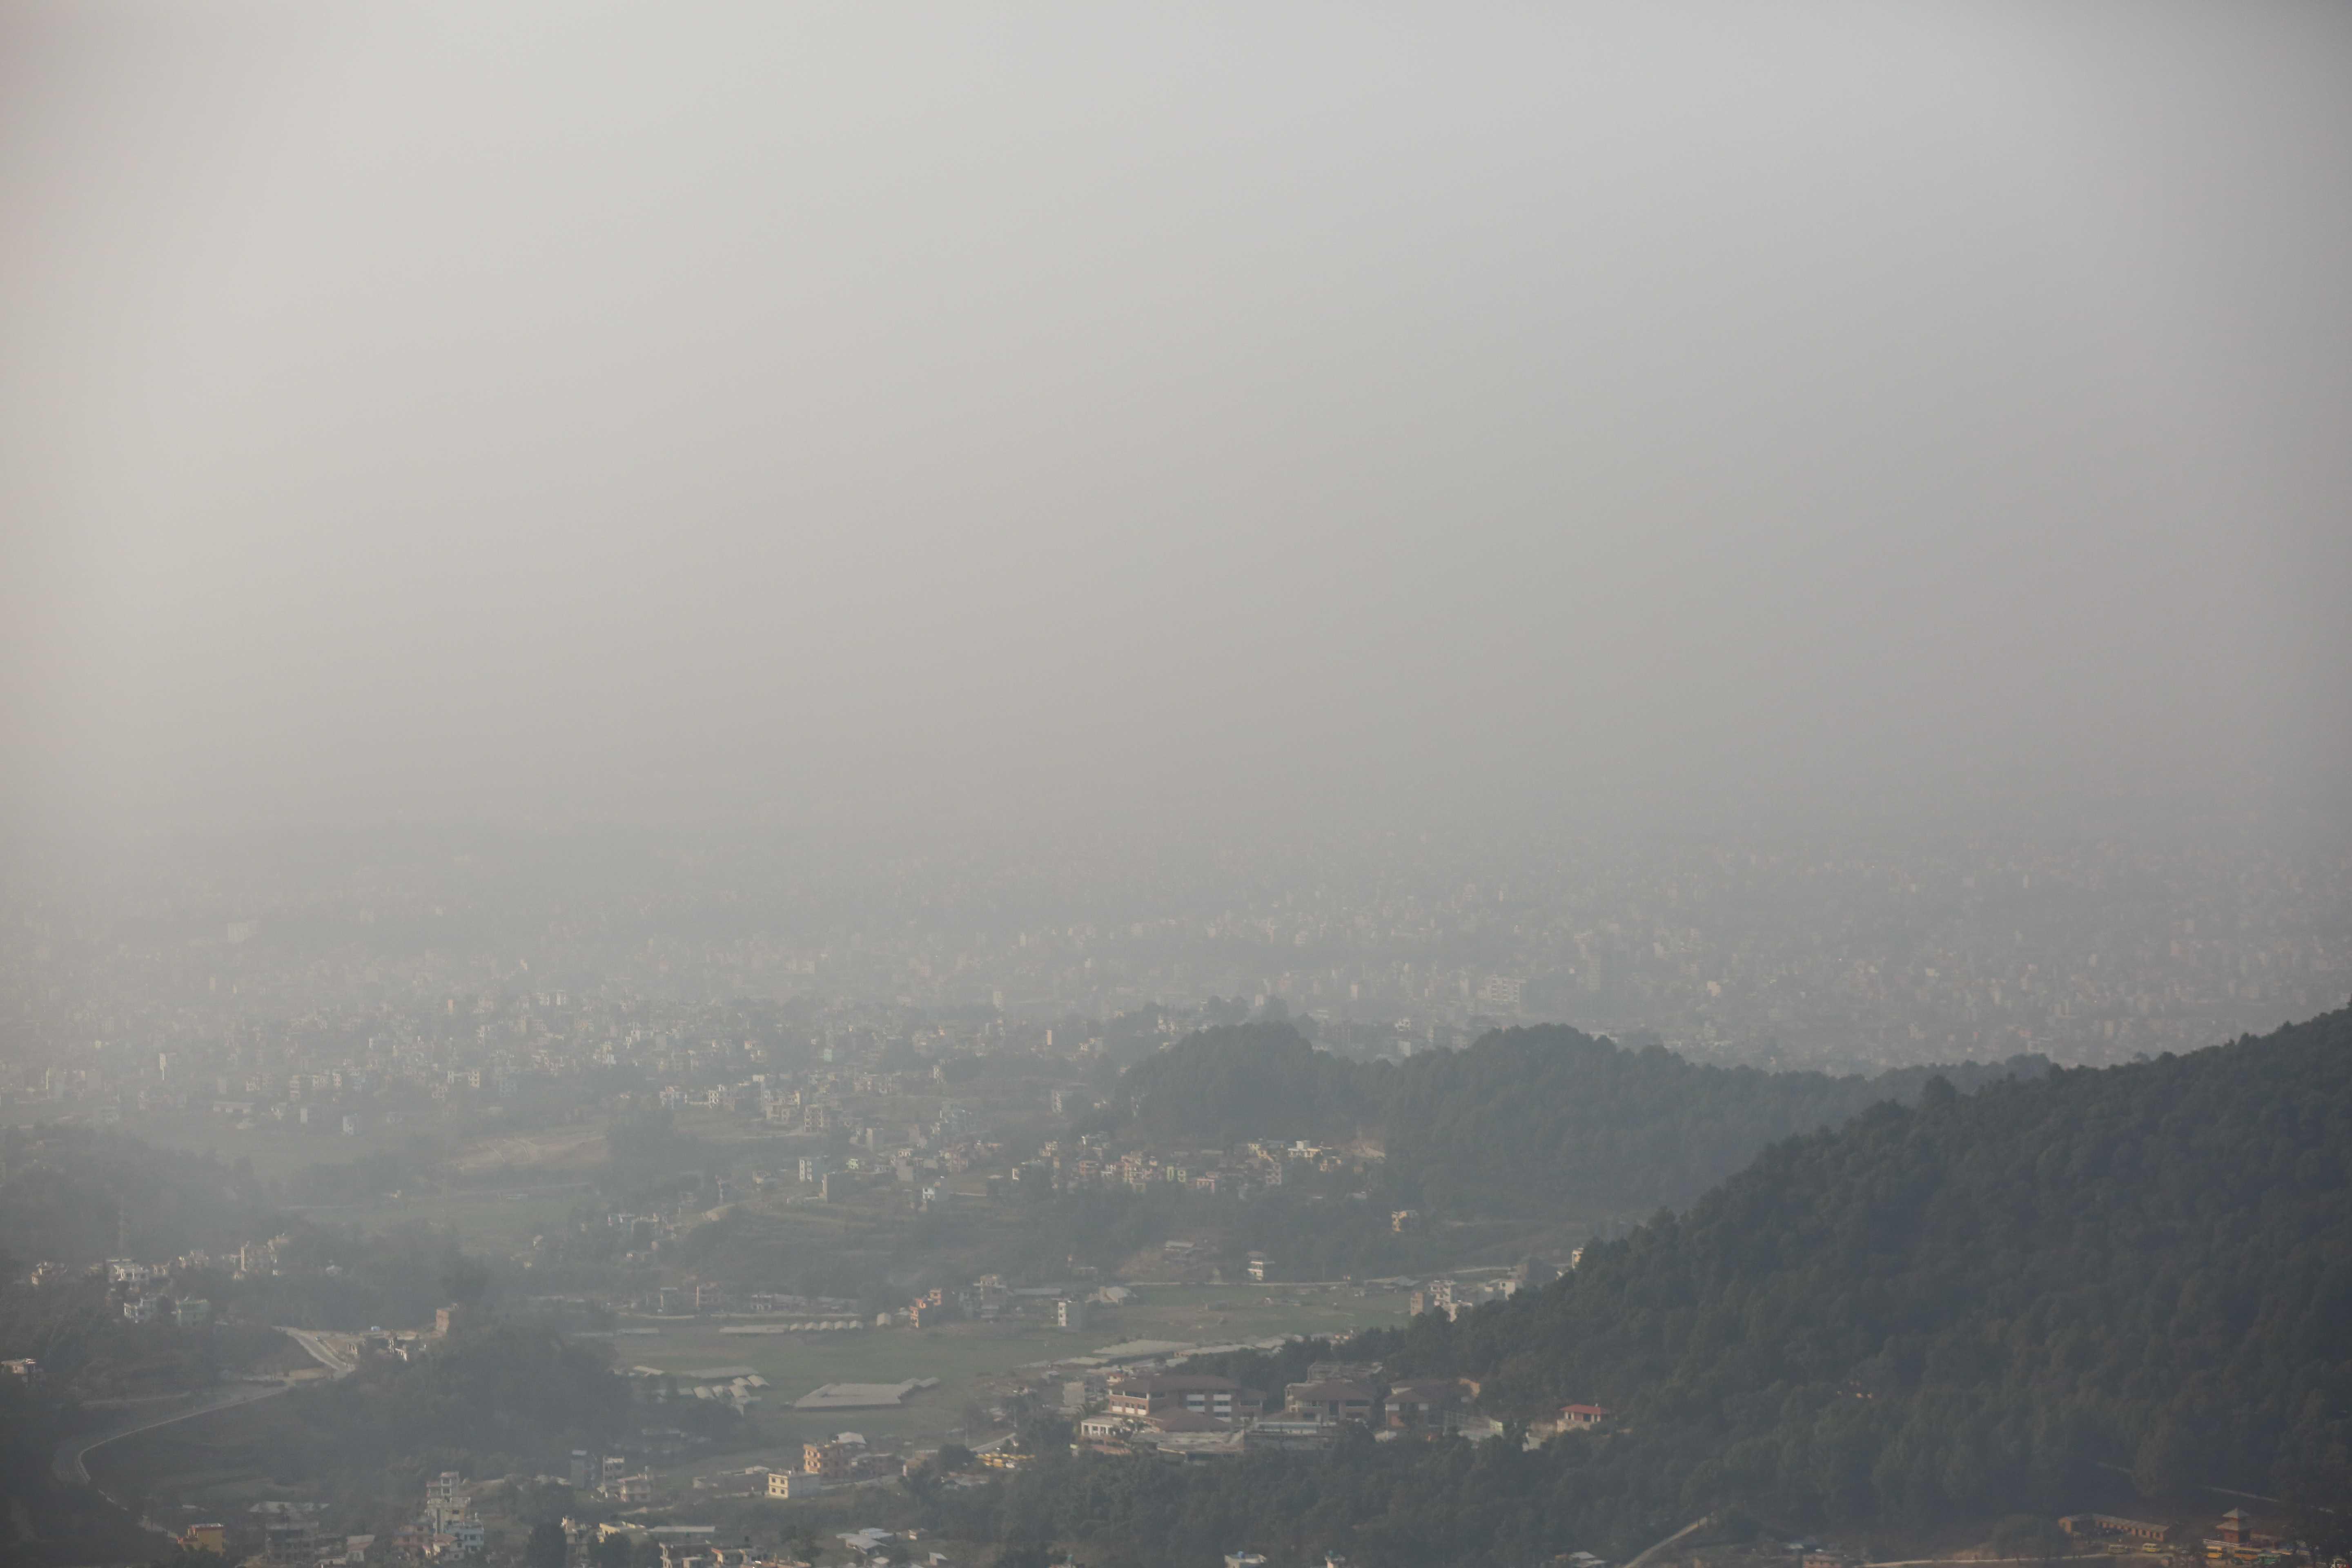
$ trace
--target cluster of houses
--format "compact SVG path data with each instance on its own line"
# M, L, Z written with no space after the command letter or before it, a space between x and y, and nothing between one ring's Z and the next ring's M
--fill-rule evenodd
M185 1279L213 1267L213 1260L204 1253L191 1253L165 1264L150 1264L129 1258L110 1258L103 1264L111 1299L118 1302L123 1320L135 1324L170 1323L182 1328L205 1326L212 1318L210 1300L172 1285L174 1276Z
M216 1254L196 1249L160 1262L119 1256L81 1269L49 1259L36 1264L26 1276L27 1283L37 1289L50 1289L96 1278L105 1280L110 1302L125 1321L139 1325L167 1324L183 1328L202 1327L213 1321L213 1305L203 1280L225 1275L236 1280L281 1273L280 1252L291 1244L292 1237L282 1235L265 1242L245 1244L233 1252Z
M1381 1158L1375 1152L1326 1146L1304 1140L1254 1140L1229 1150L1140 1148L1113 1154L1107 1134L1087 1132L1072 1143L1047 1142L1035 1160L1013 1172L1016 1182L1044 1182L1059 1190L1117 1186L1144 1191L1163 1184L1183 1185L1204 1193L1245 1196L1253 1190L1281 1187L1299 1172L1356 1172Z
M850 1552L861 1561L869 1562L878 1559L898 1563L913 1563L920 1568L950 1568L950 1560L942 1553L920 1547L921 1532L909 1529L898 1533L871 1526L859 1531L841 1532L838 1537Z
M640 1430L635 1453L597 1455L586 1449L574 1450L571 1457L571 1482L573 1491L592 1495L624 1507L640 1507L657 1501L655 1479L644 1463L652 1458L674 1458L692 1446L685 1433L670 1429ZM757 1489L748 1484L740 1489Z
M359 1568L397 1561L415 1562L481 1555L487 1541L486 1529L466 1503L463 1484L452 1471L427 1482L425 1516L386 1538L373 1534L330 1534L320 1528L320 1503L268 1500L251 1505L249 1521L235 1528L221 1521L190 1523L176 1538L183 1549L282 1568Z
M769 1383L749 1365L731 1365L675 1373L657 1367L634 1364L624 1371L638 1398L649 1404L666 1403L672 1399L692 1399L726 1405L743 1412L763 1402Z
M1415 1318L1425 1312L1439 1312L1451 1321L1472 1308L1512 1296L1521 1289L1538 1288L1559 1277L1559 1270L1543 1260L1529 1258L1501 1276L1478 1279L1447 1277L1433 1279L1409 1295L1408 1310ZM1570 1266L1572 1269L1582 1254L1580 1247L1571 1256Z
M169 1323L183 1327L199 1327L212 1321L211 1300L192 1289L204 1276L227 1273L236 1279L276 1271L278 1248L291 1238L281 1237L266 1243L246 1246L236 1252L216 1257L198 1249L164 1261L146 1261L126 1257L110 1258L82 1270L54 1261L41 1261L27 1272L26 1282L37 1289L55 1288L79 1279L104 1278L110 1297L125 1321L139 1324Z
M1178 1371L1145 1371L1117 1374L1108 1380L1104 1409L1077 1422L1077 1446L1112 1454L1150 1451L1171 1459L1209 1458L1259 1449L1317 1448L1331 1445L1350 1426L1369 1429L1381 1441L1455 1434L1477 1439L1501 1436L1501 1425L1470 1410L1479 1386L1469 1379L1430 1379L1389 1383L1376 1363L1328 1362L1311 1364L1307 1379L1286 1385L1280 1407L1269 1411L1265 1394L1223 1376ZM1580 1404L1565 1406L1530 1436L1605 1426L1610 1414L1602 1407Z
M719 1542L714 1525L666 1525L650 1527L612 1522L588 1523L568 1519L565 1522L568 1542L574 1561L593 1561L595 1548L607 1539L621 1538L640 1545L649 1544L657 1549L661 1568L811 1568L798 1559L744 1546L727 1546ZM931 1561L944 1568L945 1559L934 1557Z
M2210 1562L2251 1564L2260 1567L2315 1563L2317 1555L2309 1544L2286 1538L2277 1528L2258 1522L2243 1510L2233 1507L2220 1517L2210 1533L2193 1540L2188 1531L2162 1521L2101 1512L2083 1512L2061 1517L2059 1529L2075 1542L2099 1545L2118 1553L2161 1552L2176 1559L2199 1554Z
M871 1444L861 1433L847 1431L803 1444L799 1464L776 1467L756 1465L694 1478L693 1491L716 1497L760 1496L780 1500L801 1500L856 1482L895 1479L912 1473L929 1461L930 1455L901 1456L886 1442ZM656 1502L650 1479L643 1475L621 1475L616 1472L599 1491L610 1500L627 1503ZM977 1478L948 1478L953 1481L979 1484Z
M768 1496L781 1498L801 1496L826 1486L858 1480L896 1477L905 1473L904 1460L871 1447L861 1434L845 1431L829 1439L804 1443L801 1469L772 1471L768 1478Z
M364 1568L371 1564L437 1561L482 1555L487 1542L483 1526L463 1505L465 1485L452 1473L428 1481L425 1517L385 1538L373 1535L328 1536L316 1528L316 1505L278 1503L255 1505L266 1513L258 1531L210 1522L190 1525L176 1537L183 1548L226 1556L256 1544L260 1549L250 1558L278 1568ZM719 1543L716 1526L709 1524L640 1524L563 1520L569 1554L576 1561L593 1561L598 1544L616 1537L657 1548L662 1568L809 1568L795 1558ZM920 1545L920 1532L908 1529L894 1531L875 1527L839 1534L844 1548L858 1561L886 1561L925 1568L954 1568L946 1556Z

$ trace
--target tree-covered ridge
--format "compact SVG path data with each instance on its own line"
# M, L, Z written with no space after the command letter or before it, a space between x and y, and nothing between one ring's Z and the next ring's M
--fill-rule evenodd
M1552 1287L1447 1321L1430 1316L1367 1347L1398 1370L1478 1374L1497 1408L1531 1412L1574 1399L1610 1405L1693 1503L1745 1500L1789 1517L1832 1521L1995 1509L2021 1499L2061 1507L2101 1463L2123 1464L2152 1496L2200 1483L2301 1495L2352 1484L2352 1013L2339 1013L2261 1039L2116 1069L2063 1071L1964 1096L1936 1084L1914 1110L1881 1104L1840 1130L1784 1142L1691 1208L1588 1253L1582 1268Z
M940 1500L941 1523L1016 1545L1072 1542L1115 1568L1209 1563L1221 1544L1247 1543L1286 1561L1339 1551L1372 1568L1477 1559L1535 1561L1578 1547L1622 1559L1700 1515L1892 1547L1915 1527L2119 1504L2135 1482L2156 1507L2210 1515L2214 1485L2293 1500L2284 1522L2342 1548L2352 1496L2352 1011L2184 1058L1990 1085L1972 1096L1931 1082L1916 1110L1882 1102L1840 1129L1783 1141L1681 1215L1663 1215L1552 1285L1463 1315L1357 1337L1342 1354L1383 1362L1387 1376L1474 1375L1494 1414L1525 1421L1575 1401L1612 1407L1611 1426L1523 1449L1515 1442L1349 1443L1321 1455L1260 1454L1212 1466L1169 1467L1149 1459L1052 1458L992 1498ZM1263 1386L1286 1381L1321 1347L1304 1345L1230 1371Z
M207 1423L203 1431L161 1436L163 1445L198 1444L213 1458L326 1499L342 1519L362 1530L388 1531L415 1514L415 1499L427 1476L453 1468L471 1478L562 1473L571 1449L609 1447L632 1432L645 1415L602 1349L571 1342L530 1323L496 1322L460 1332L418 1363L373 1362L350 1377L256 1404ZM664 1424L695 1429L731 1426L740 1418L706 1402L683 1401L664 1407ZM118 1450L103 1480L122 1494L136 1498L146 1476Z
M1385 1142L1384 1196L1452 1215L1575 1220L1686 1204L1773 1142L1842 1121L1883 1100L1915 1098L1934 1069L1913 1069L1870 1078L1696 1064L1657 1045L1631 1048L1559 1026L1495 1031L1465 1050L1360 1065L1317 1049L1285 1022L1204 1029L1124 1074L1118 1098L1136 1135L1163 1142L1231 1143L1267 1136L1340 1137L1370 1131ZM1939 1069L1963 1088L2047 1069L2037 1058Z
M1584 1213L1639 1211L1688 1203L1780 1139L1838 1122L1883 1100L1915 1098L1931 1072L1917 1068L1873 1078L1699 1064L1656 1045L1632 1049L1561 1026L1497 1031L1465 1050L1411 1058L1399 1070L1386 1106L1387 1176L1395 1198L1441 1210L1532 1217L1569 1205ZM1942 1069L1967 1086L2047 1069L2041 1058Z
M1119 1079L1118 1093L1136 1132L1149 1138L1225 1147L1246 1140L1282 1136L1345 1136L1380 1114L1391 1070L1385 1063L1368 1068L1318 1050L1286 1021L1208 1027L1129 1068Z
M265 1193L243 1163L234 1168L205 1156L156 1148L110 1129L65 1126L0 1129L0 1247L17 1258L87 1265L124 1247L139 1258L169 1257L194 1247L233 1246L270 1217Z

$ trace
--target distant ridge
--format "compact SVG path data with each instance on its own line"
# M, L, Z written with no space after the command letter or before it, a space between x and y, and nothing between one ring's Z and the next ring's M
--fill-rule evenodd
M1108 1562L1149 1568L1202 1560L1234 1539L1292 1561L1339 1552L1365 1568L1418 1568L1435 1562L1556 1563L1580 1550L1623 1561L1701 1519L1727 1544L1812 1537L1880 1558L1949 1557L1956 1542L2003 1539L2035 1554L2063 1553L2052 1515L2111 1510L2210 1531L2229 1490L2261 1500L2272 1525L2315 1540L2325 1562L2352 1540L2352 1012L2340 1012L2262 1037L2146 1063L1991 1082L1971 1095L1929 1079L1916 1107L1881 1102L1837 1128L1783 1140L1691 1205L1587 1249L1580 1266L1554 1283L1447 1319L1426 1313L1403 1330L1358 1333L1339 1354L1381 1364L1384 1379L1473 1378L1481 1411L1503 1421L1497 1440L1379 1441L1355 1431L1322 1455L1268 1454L1182 1468L1145 1459L1058 1458L1013 1478L1002 1512L1037 1536L1086 1541ZM1275 1392L1336 1347L1319 1341L1216 1363L1226 1373ZM1607 1408L1600 1426L1544 1436L1570 1403Z
M1362 1343L1396 1370L1480 1376L1493 1407L1535 1416L1578 1398L1617 1408L1632 1438L1603 1446L1591 1461L1615 1469L1637 1455L1698 1503L1747 1502L1789 1519L1827 1521L2066 1506L2100 1483L2099 1466L2121 1465L2153 1500L2208 1483L2275 1497L2352 1497L2352 1010L2255 1039L2111 1069L2061 1070L1965 1094L1931 1080L1916 1110L1883 1103L1841 1129L1782 1142L1689 1209L1588 1251L1581 1268L1553 1285L1448 1322L1433 1315Z
M1657 1045L1632 1048L1559 1025L1494 1031L1463 1050L1360 1065L1316 1049L1286 1022L1206 1029L1131 1068L1121 1078L1109 1121L1152 1142L1226 1146L1247 1139L1297 1136L1343 1138L1369 1129L1385 1144L1384 1199L1459 1215L1546 1219L1633 1215L1686 1205L1779 1139L1837 1123L1884 1100L1912 1100L1938 1074L1964 1089L2050 1071L2047 1058L2022 1056L2001 1063L1900 1069L1873 1078L1697 1064Z

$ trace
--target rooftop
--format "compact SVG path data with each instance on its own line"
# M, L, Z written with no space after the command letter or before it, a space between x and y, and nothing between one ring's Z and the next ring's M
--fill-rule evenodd
M811 1410L898 1407L914 1392L936 1386L939 1381L935 1376L891 1384L843 1383L824 1384L793 1401L793 1408Z

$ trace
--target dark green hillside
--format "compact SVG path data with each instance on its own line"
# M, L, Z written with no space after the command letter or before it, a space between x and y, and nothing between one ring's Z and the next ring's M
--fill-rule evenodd
M1316 1049L1287 1023L1272 1022L1207 1028L1127 1069L1118 1086L1138 1133L1162 1141L1199 1142L1222 1147L1250 1139L1277 1136L1346 1136L1377 1115L1390 1068L1367 1068Z
M1964 1096L1936 1085L1915 1110L1881 1105L1842 1130L1783 1142L1681 1216L1663 1216L1625 1241L1593 1249L1577 1273L1543 1291L1446 1322L1426 1318L1376 1346L1396 1369L1480 1374L1497 1407L1530 1412L1574 1399L1622 1409L1637 1447L1676 1472L1691 1502L1742 1499L1791 1518L1832 1520L1997 1510L2020 1498L2058 1507L2100 1461L2127 1466L2145 1492L2162 1498L2197 1483L2304 1493L2352 1479L2352 1014L2340 1013L2264 1038L2132 1067L2064 1072Z
M1647 1213L1658 1206L1686 1204L1780 1139L1843 1121L1875 1102L1916 1097L1930 1072L1913 1070L1871 1078L1701 1065L1655 1045L1633 1050L1561 1026L1497 1031L1465 1050L1412 1058L1399 1070L1386 1107L1387 1179L1395 1200L1443 1211L1532 1218L1555 1214ZM1941 1069L1964 1088L2047 1069L2037 1058Z
M1543 1417L1569 1401L1612 1406L1613 1424L1524 1451L1513 1442L1347 1443L1325 1455L1265 1455L1181 1468L1149 1459L1055 1458L991 1500L940 1500L937 1522L1022 1546L1066 1542L1115 1568L1202 1563L1237 1541L1293 1562L1337 1550L1372 1568L1475 1560L1531 1562L1580 1548L1621 1560L1701 1515L1916 1556L1918 1531L2115 1504L2196 1518L2227 1505L2207 1485L2291 1500L2279 1517L2342 1549L2352 1494L2352 1013L2341 1013L2260 1039L2120 1068L1993 1083L1973 1096L1931 1083L1916 1110L1881 1103L1838 1130L1783 1141L1681 1215L1663 1215L1551 1286L1465 1315L1357 1337L1342 1353L1383 1362L1388 1376L1476 1375L1486 1407L1509 1420ZM1319 1350L1297 1346L1249 1380L1276 1385Z
M311 1488L370 1528L388 1529L412 1513L425 1476L446 1468L475 1477L560 1472L572 1447L605 1446L631 1429L643 1413L633 1409L630 1389L601 1352L523 1324L495 1324L457 1337L417 1364L373 1363L348 1379L257 1404L207 1422L134 1438L105 1451L96 1463L99 1480L118 1495L134 1498L151 1475L183 1473L196 1465L240 1468L281 1485ZM688 1400L665 1407L663 1425L696 1429L735 1422L734 1414Z
M1361 1065L1317 1050L1284 1022L1207 1029L1129 1069L1119 1083L1132 1133L1161 1143L1229 1145L1247 1138L1295 1135L1328 1138L1367 1131L1385 1140L1384 1198L1451 1215L1573 1222L1686 1204L1777 1140L1840 1121L1883 1100L1916 1098L1930 1068L1867 1078L1696 1064L1657 1045L1633 1049L1560 1026L1495 1031L1465 1050ZM1962 1088L2046 1069L2036 1058L1940 1069Z
M86 1265L122 1249L138 1258L168 1258L193 1248L231 1246L247 1239L271 1217L262 1190L248 1170L226 1166L205 1157L156 1148L118 1132L90 1127L40 1126L0 1129L0 1247L19 1258Z

